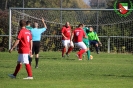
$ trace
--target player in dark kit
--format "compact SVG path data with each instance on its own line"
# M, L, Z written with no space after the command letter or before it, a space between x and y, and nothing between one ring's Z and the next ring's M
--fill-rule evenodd
M34 22L34 26L36 26L34 28L30 30L32 34L33 45L32 50L32 54L30 59L32 59L30 61L32 61L33 56L35 53L35 61L36 63L35 68L38 68L39 57L40 43L41 38L41 34L46 31L47 27L45 23L44 17L43 19L42 17L42 22L44 26L43 28L38 28L38 26L39 26L37 22ZM30 62L30 63L31 63L32 62Z

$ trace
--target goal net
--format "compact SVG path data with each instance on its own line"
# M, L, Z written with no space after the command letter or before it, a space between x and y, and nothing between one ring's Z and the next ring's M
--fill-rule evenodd
M101 51L110 53L111 52L120 52L118 53L132 52L133 42L133 18L133 12L126 17L121 17L117 14L116 14L114 10L110 9L71 9L63 8L65 9L55 8L11 8L10 11L10 27L9 32L11 36L10 35L9 42L9 48L12 46L10 46L15 40L15 38L19 29L19 25L18 22L22 19L28 20L32 22L36 21L39 23L39 27L43 27L41 20L42 16L46 21L47 29L43 34L42 32L41 44L41 48L39 48L43 51L60 51L62 47L61 40L61 27L67 22L69 22L73 29L80 23L84 23L87 26L92 25L97 33L103 46L101 47L100 48ZM92 47L91 47L91 51L96 50ZM77 50L77 48L73 49L76 50Z

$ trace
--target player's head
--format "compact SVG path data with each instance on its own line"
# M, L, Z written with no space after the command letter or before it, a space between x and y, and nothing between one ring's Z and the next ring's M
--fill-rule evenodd
M80 27L81 28L85 27L83 26L85 25L81 23L81 24L78 25L78 29Z
M90 29L88 26L85 26L84 29L86 32L87 33L89 33Z
M19 24L21 28L22 27L25 27L26 25L26 21L24 20L20 20Z
M70 26L70 23L68 22L66 22L65 26L68 27Z
M93 31L93 27L91 26L89 26L89 31Z
M30 25L31 23L31 21L26 21L26 25Z
M34 27L37 28L38 28L38 23L36 22L34 22Z

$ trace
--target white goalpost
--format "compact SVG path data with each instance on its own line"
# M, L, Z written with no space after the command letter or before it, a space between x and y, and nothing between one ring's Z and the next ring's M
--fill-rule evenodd
M48 27L47 31L46 32L42 34L41 49L43 51L60 51L61 47L62 47L61 40L61 34L60 32L61 26L65 24L65 22L70 22L71 25L73 29L80 23L84 23L87 26L92 25L97 33L103 45L100 49L102 53L103 52L109 52L107 53L114 52L118 52L123 53L128 52L132 52L133 42L132 44L133 39L132 35L133 21L133 13L129 14L129 16L125 17L121 17L117 14L115 13L114 9L83 9L65 8L10 8L9 11L9 48L11 48L11 46L19 29L18 21L22 19L29 20L32 22L36 21L41 22L41 17L44 17L46 19L46 23ZM41 23L39 23L40 25L38 26L42 27ZM93 52L93 47L92 50Z

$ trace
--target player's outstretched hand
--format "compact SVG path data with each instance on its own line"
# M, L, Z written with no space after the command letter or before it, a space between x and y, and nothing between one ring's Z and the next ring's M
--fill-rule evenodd
M43 17L42 16L42 21L44 24L44 20L45 21Z
M101 46L102 46L102 43L98 44Z
M11 48L9 51L9 53L11 53L13 49Z
M102 43L99 45L102 46Z
M99 45L102 46L102 44L99 40Z

